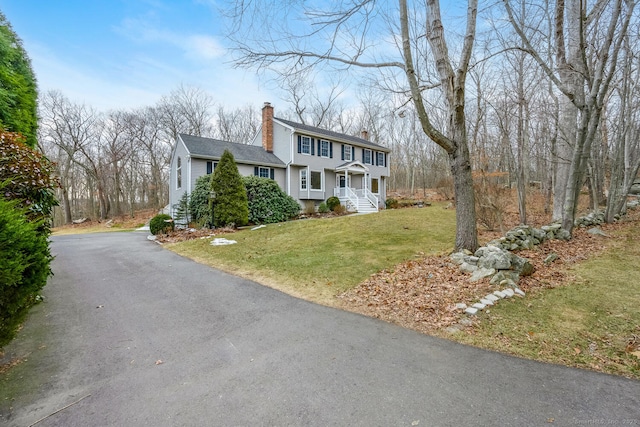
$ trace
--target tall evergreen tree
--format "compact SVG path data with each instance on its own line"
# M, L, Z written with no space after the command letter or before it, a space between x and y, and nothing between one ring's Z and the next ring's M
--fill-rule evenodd
M0 127L9 131L21 133L26 139L26 144L33 148L37 143L37 88L36 79L28 56L22 45L22 41L16 34L4 15L0 11Z
M232 225L239 226L247 224L249 215L247 193L233 156L228 150L225 150L211 178L211 188L215 193L213 212L214 222L214 226L223 226Z

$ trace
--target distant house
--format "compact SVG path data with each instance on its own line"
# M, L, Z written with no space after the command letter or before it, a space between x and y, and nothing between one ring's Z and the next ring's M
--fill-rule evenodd
M194 191L196 178L213 172L225 148L233 154L241 175L253 175L274 179L284 191L298 201L303 208L309 203L317 204L335 194L350 211L367 212L377 211L386 199L386 183L389 176L389 148L368 141L366 132L362 131L362 137L355 137L274 117L274 110L270 103L265 103L262 112L262 126L249 144L242 144L180 134L172 151L170 169L170 198L171 215L175 214L175 206L185 192Z

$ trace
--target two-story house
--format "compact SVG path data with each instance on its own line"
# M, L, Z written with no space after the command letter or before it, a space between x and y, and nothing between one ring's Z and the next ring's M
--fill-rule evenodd
M349 211L368 212L378 211L386 199L386 181L389 176L389 148L368 141L367 133L363 131L361 137L355 137L274 117L274 110L270 103L265 103L262 110L262 126L249 144L241 144L180 134L172 151L170 177L170 199L171 215L175 210L175 206L184 192L194 190L196 178L202 175L212 173L224 150L229 149L234 156L241 175L255 175L274 179L286 193L294 198L304 207L310 203L318 204L331 196L337 196Z

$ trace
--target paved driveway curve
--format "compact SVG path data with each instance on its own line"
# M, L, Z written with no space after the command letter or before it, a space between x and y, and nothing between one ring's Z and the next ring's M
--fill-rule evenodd
M46 302L37 306L19 339L7 350L12 353L30 352L28 360L3 377L0 386L19 392L0 404L0 423L24 427L42 419L36 426L242 426L246 425L303 426L454 426L467 425L504 426L561 425L640 425L640 381L522 360L429 337L377 320L305 302L279 292L190 261L147 241L145 233L111 233L54 237L54 276L45 291Z

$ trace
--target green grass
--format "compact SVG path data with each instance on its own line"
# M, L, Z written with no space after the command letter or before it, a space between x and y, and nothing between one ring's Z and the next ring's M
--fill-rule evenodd
M312 219L275 224L256 230L243 230L225 237L238 241L237 245L223 246L210 246L210 240L195 240L168 245L171 250L198 261L272 286L290 294L321 303L327 303L333 296L353 287L380 270L392 268L397 264L420 254L434 254L453 249L455 230L455 211L445 209L439 204L430 207L419 209L386 210L375 214L348 216L326 219Z
M631 353L640 350L640 270L637 263L640 258L640 248L634 240L634 230L628 230L626 235L619 236L615 246L603 255L578 265L573 270L579 279L565 286L530 293L526 298L505 300L491 309L489 314L482 314L472 334L456 333L453 338L462 342L527 358L606 372L640 379L640 353ZM628 346L634 339L637 344Z

